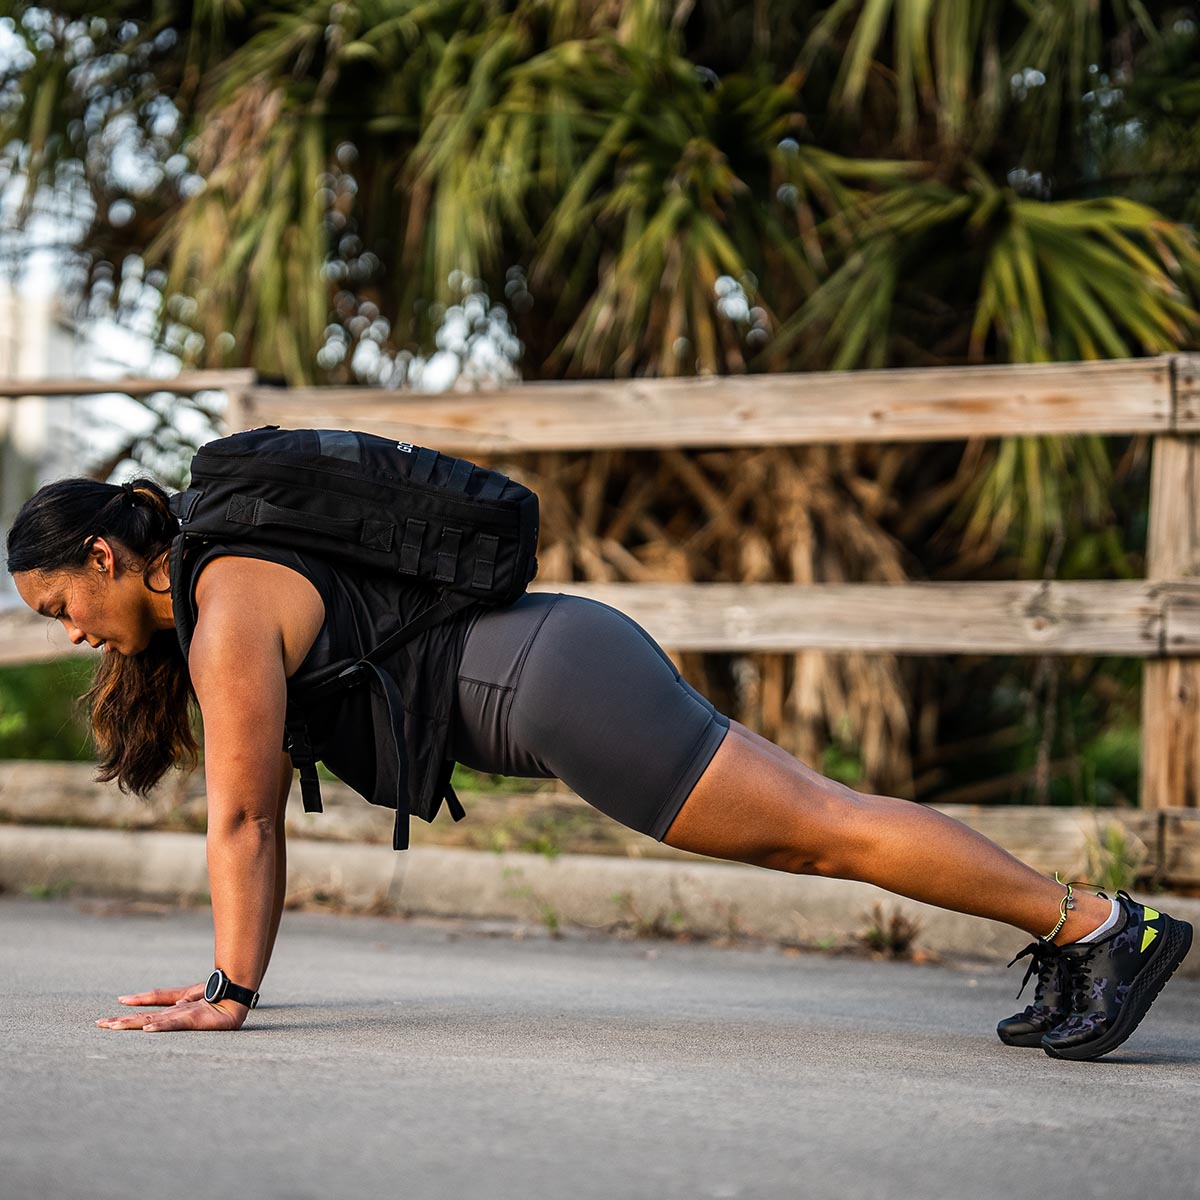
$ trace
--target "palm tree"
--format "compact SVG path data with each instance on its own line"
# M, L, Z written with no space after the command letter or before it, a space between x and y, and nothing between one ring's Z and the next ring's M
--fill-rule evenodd
M91 301L115 303L147 286L161 296L160 335L202 365L250 364L291 379L405 381L453 313L467 343L511 324L524 377L618 377L1088 358L1157 353L1197 342L1200 258L1192 228L1196 199L1178 176L1197 165L1197 6L1146 6L1136 0L837 0L833 4L716 0L369 0L206 1L202 4L4 5L11 19L0 103L0 145L21 220L52 196L86 202L94 214L78 249ZM1146 455L1139 443L1023 438L962 447L782 448L697 454L534 455L514 466L544 493L548 578L880 580L973 573L1136 572L1136 561L1115 542L1114 479L1137 480ZM938 721L910 714L939 668L876 657L803 654L727 661L685 654L684 671L747 721L811 760L853 744L856 758L841 767L868 787L912 788L912 750L930 747ZM996 683L995 663L974 676Z

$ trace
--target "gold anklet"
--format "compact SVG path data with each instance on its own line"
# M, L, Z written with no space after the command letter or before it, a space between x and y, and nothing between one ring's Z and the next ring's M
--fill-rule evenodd
M1056 870L1055 875L1055 881L1067 889L1065 895L1060 903L1060 917L1053 929L1041 940L1051 942L1064 925L1067 918L1068 911L1074 909L1072 883L1060 880Z

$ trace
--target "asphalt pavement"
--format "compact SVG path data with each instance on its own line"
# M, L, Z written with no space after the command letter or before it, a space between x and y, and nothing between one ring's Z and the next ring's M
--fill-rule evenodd
M1200 987L1186 978L1171 982L1133 1039L1101 1063L1068 1063L997 1042L994 1021L1016 1009L1017 967L915 965L795 953L767 945L749 948L546 933L507 925L287 912L260 1007L238 1033L152 1034L98 1030L95 1018L119 1011L116 994L202 979L212 961L209 910L142 907L117 901L40 900L0 896L0 1191L6 1200L93 1200L197 1194L227 1198L486 1197L490 1200L743 1197L1043 1198L1049 1195L1195 1197L1200 1159L1194 1127L1200 1092Z

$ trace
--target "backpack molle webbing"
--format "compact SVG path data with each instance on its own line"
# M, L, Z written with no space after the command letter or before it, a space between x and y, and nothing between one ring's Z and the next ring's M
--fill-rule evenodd
M191 485L171 501L186 536L217 540L248 539L313 553L350 566L409 576L500 606L519 598L537 571L538 504L536 494L502 474L429 449L367 433L344 430L287 430L271 425L206 443L193 457Z

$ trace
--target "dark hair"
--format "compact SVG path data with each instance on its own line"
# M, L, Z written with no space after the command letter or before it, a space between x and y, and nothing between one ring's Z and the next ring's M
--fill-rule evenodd
M98 757L98 783L116 779L121 790L144 797L172 766L196 767L199 751L190 718L195 695L175 631L156 631L145 650L135 655L103 654L90 689L79 703L88 707ZM46 484L20 508L7 537L7 567L10 573L82 569L97 536L110 540L125 570L141 570L144 585L155 592L149 581L180 526L168 507L168 494L153 480L142 477L120 486L76 476Z

